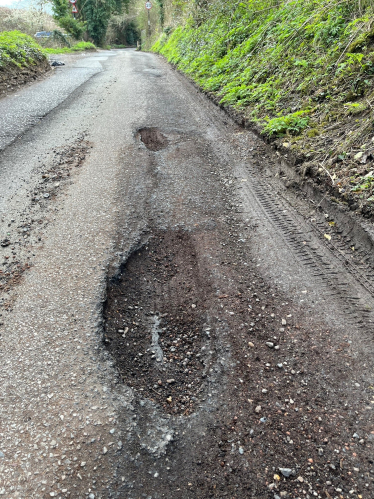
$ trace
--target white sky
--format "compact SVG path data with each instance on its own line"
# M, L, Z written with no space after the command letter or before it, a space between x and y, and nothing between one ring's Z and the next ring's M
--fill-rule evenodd
M17 7L21 8L27 6L38 3L34 0L0 0L0 6L12 7L17 8Z

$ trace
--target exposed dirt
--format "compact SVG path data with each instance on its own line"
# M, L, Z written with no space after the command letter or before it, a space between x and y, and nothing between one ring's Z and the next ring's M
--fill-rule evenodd
M44 76L47 72L52 71L48 60L45 60L37 65L24 68L13 67L0 70L0 98L1 98L25 85L38 79Z
M2 217L1 222L8 227L1 232L0 247L0 299L0 309L7 310L11 308L13 298L11 294L14 288L20 281L24 272L31 269L34 253L43 243L44 233L51 220L51 212L55 208L54 203L62 193L62 189L67 186L79 168L83 163L92 145L82 135L73 143L60 150L56 148L52 151L53 155L48 164L42 163L35 175L35 186L30 196L30 206L27 212L16 219L10 213L8 217Z
M134 493L156 493L155 497L195 498L217 497L248 498L301 497L345 497L348 490L355 498L365 491L373 476L372 446L374 434L371 422L370 389L361 388L362 379L357 376L364 359L355 357L351 342L286 299L279 291L258 275L245 250L229 245L216 251L224 231L208 238L200 231L190 234L179 231L153 234L145 245L135 251L109 286L106 313L106 345L116 360L123 381L137 391L140 400L149 399L170 415L182 415L182 419L173 419L175 425L189 436L175 435L166 456L151 458L135 444L134 453L140 452L135 468L128 462L127 473L133 468ZM140 459L144 469L156 468L163 480L147 479L138 469ZM135 405L139 432L146 431L147 419L141 406ZM158 345L152 345L152 336L156 329L159 335ZM207 252L215 257L208 267L204 256ZM189 420L196 409L199 423Z
M163 149L168 146L168 141L166 137L161 133L159 129L155 128L141 128L139 132L141 140L145 145L148 149L155 152Z
M116 361L120 379L134 391L134 429L124 428L128 435L126 465L119 464L118 475L124 475L126 486L118 482L118 493L130 498L146 497L205 498L322 498L371 497L368 492L374 480L372 450L373 441L371 380L364 374L363 366L370 359L353 347L352 336L346 329L333 328L314 313L287 297L276 285L261 274L254 251L258 238L257 222L243 219L234 185L235 177L223 168L220 175L201 176L204 210L215 206L215 224L187 229L177 227L160 230L150 222L143 241L137 245L109 281L105 311L105 346ZM274 235L279 230L304 252L310 237L298 227L288 234L295 221L289 211L283 209L276 194L257 178L258 199L265 195L264 208L274 223ZM149 176L159 176L148 196L150 220L154 220L161 173L155 165L166 164L187 153L179 141L176 151L172 145L164 157L149 155ZM345 288L338 282L333 269L322 266L321 275L339 298L346 299ZM263 145L254 141L253 164L272 161ZM229 141L237 154L248 153L248 145L240 132ZM161 448L144 443L144 436L163 433L165 442ZM321 213L323 220L322 242L338 228ZM188 218L191 208L177 204L178 215ZM188 146L198 150L200 145L196 142ZM311 257L302 255L309 266ZM205 157L210 158L210 150L204 150Z

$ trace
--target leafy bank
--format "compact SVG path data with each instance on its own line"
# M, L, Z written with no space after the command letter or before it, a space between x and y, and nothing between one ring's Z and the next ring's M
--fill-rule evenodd
M47 58L38 44L30 36L17 31L10 31L6 32L0 32L0 97L10 88L20 85L30 80L37 78L37 76L49 70L50 66Z
M279 0L251 0L236 2L195 0L191 2L173 0L167 3L166 19L175 21L164 27L163 32L152 48L186 74L223 106L233 111L247 124L253 127L284 153L302 175L311 177L323 186L328 185L337 202L344 203L367 216L373 216L374 212L374 0Z

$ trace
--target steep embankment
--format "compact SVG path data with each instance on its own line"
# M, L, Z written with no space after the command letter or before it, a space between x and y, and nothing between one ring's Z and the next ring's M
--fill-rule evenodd
M41 48L31 37L18 31L13 31L9 32L0 32L0 97L13 88L23 84L33 79L47 71L50 67L48 61Z
M331 0L327 3L323 0L291 1L253 0L234 4L218 0L205 7L197 7L183 24L172 29L168 28L153 48L190 77L222 105L235 111L248 124L256 128L287 156L302 174L312 176L318 184L329 187L336 199L369 216L374 215L374 112L374 31L373 14L374 2L370 0Z

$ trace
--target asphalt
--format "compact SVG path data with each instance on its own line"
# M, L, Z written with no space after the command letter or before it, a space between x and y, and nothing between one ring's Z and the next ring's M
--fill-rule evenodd
M73 58L68 56L62 56L58 59L64 61L66 66L54 68L52 76L9 95L0 100L0 151L29 129L34 126L55 108L63 102L77 89L96 74L103 70L101 62L106 60L115 54L103 51L86 57L81 56Z
M366 272L363 250L352 250L353 239L345 241L344 226L339 234L339 252L329 245L323 231L334 231L330 215L285 188L279 178L285 172L259 139L239 127L161 59L152 54L123 50L70 59L49 78L0 101L1 130L0 173L0 260L0 387L0 496L6 498L139 498L274 497L325 497L343 491L341 497L369 497L372 480L372 346L373 297L357 276L341 267L339 257L343 251L353 268ZM193 327L201 329L204 378L197 393L191 393L197 408L190 416L167 410L150 395L159 386L134 387L122 379L115 355L105 345L104 310L113 285L131 257L140 257L155 233L162 245L163 261L180 253L188 255L174 265L182 270L179 284L173 280L157 287L159 277L145 269L151 260L137 260L132 278L144 282L155 282L160 295L153 303L147 290L134 307L143 307L145 316L184 315L177 306L200 314ZM144 127L164 134L160 150L149 150L141 139ZM303 424L315 425L316 443L309 446L308 435L289 451L304 430ZM336 475L328 465L336 461L337 451L344 454L347 474ZM132 299L130 291L142 288L125 280L117 299ZM294 479L274 478L278 468L296 469ZM276 431L295 432L292 438L272 439ZM186 242L173 247L175 233L183 232ZM284 411L285 397L298 405ZM321 235L313 229L316 223L324 224ZM131 328L139 326L139 319L133 316ZM281 347L270 351L269 340ZM356 431L364 443L351 438ZM348 441L354 452L345 454ZM157 245L152 250L158 266ZM343 420L338 432L333 422ZM321 396L325 404L314 403Z

